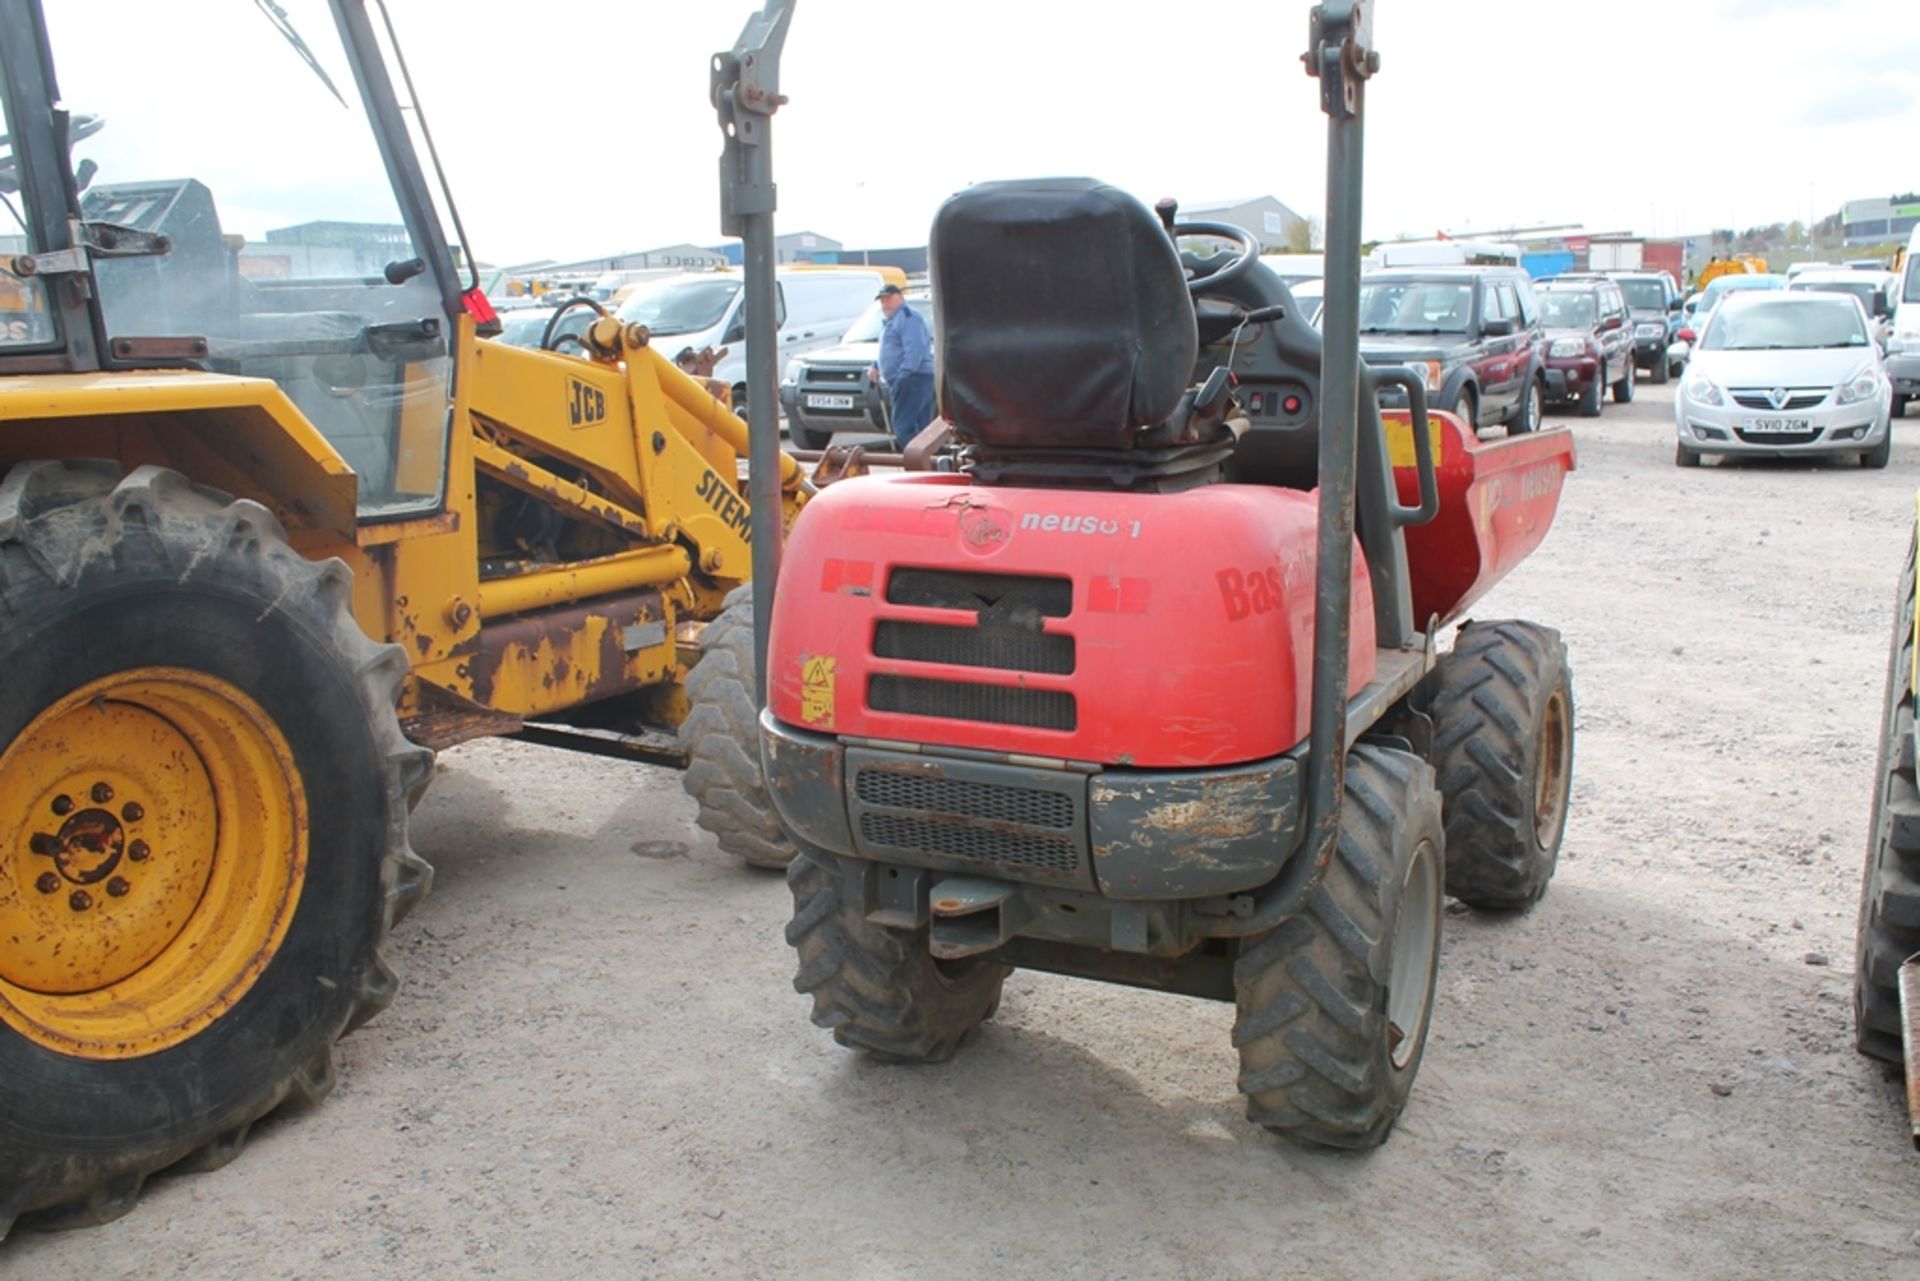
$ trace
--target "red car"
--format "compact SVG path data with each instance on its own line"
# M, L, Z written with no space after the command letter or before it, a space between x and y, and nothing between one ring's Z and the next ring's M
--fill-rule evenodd
M1536 289L1545 335L1545 374L1549 399L1573 402L1583 416L1598 417L1607 386L1611 385L1615 402L1624 405L1633 399L1635 383L1634 332L1628 323L1629 311L1620 287L1610 280L1587 278L1578 280L1542 282Z

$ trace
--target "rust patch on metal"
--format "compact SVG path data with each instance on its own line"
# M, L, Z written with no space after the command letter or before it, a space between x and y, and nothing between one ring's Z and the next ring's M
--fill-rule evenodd
M506 685L502 675L510 666L524 687L550 689L563 686L578 693L568 701L578 703L596 701L639 688L621 639L624 625L637 619L664 617L665 605L660 592L649 590L581 605L524 615L483 625L475 650L464 668L479 708L499 702Z
M403 719L403 730L410 741L435 752L477 738L511 734L519 731L523 723L519 716L493 710L436 685L423 681L418 683L417 709Z

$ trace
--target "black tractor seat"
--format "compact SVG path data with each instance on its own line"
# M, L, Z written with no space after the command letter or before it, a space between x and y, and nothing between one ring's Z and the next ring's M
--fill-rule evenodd
M1191 386L1198 348L1195 314L1176 247L1155 215L1133 196L1089 178L981 183L947 200L934 219L930 243L940 408L966 450L966 469L981 483L1141 489L1181 488L1215 479L1234 445L1223 419L1230 398L1216 393L1209 402Z

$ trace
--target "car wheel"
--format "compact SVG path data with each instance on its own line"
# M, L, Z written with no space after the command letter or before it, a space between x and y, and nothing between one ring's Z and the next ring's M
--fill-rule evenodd
M1461 418L1471 430L1477 430L1477 401L1471 387L1463 386L1446 410Z
M807 450L825 450L831 442L832 436L831 430L819 430L807 426L790 416L786 422L790 441L795 448Z
M1862 466L1869 469L1884 469L1890 463L1892 435L1890 424L1888 430L1877 445L1861 454Z
M1634 396L1636 372L1635 362L1630 358L1624 361L1624 372L1621 380L1614 383L1612 388L1614 402L1621 405L1630 404Z
M1509 436L1529 434L1539 430L1543 417L1544 393L1541 380L1537 377L1530 379L1527 389L1522 398L1518 416L1508 426Z
M1700 467L1702 461L1702 456L1699 452L1689 449L1683 444L1676 443L1675 465L1684 468Z
M1601 415L1603 400L1606 389L1604 363L1601 369L1597 371L1577 400L1577 411L1581 417L1596 418Z
M1663 352L1656 351L1653 364L1649 372L1649 383L1656 385L1663 385L1668 382L1673 372Z
M1891 417L1899 418L1904 416L1910 397L1902 395L1896 395L1892 397L1891 408Z

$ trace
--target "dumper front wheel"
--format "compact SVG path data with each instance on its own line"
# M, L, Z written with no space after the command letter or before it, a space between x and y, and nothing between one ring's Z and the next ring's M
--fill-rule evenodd
M756 695L751 586L742 586L727 595L722 611L702 632L699 658L686 680L685 693L691 708L678 733L689 763L682 784L697 806L697 823L715 836L719 847L751 866L773 869L785 868L794 856L794 845L782 828L767 792L759 749L758 702Z
M1857 927L1855 981L1856 1043L1862 1053L1896 1064L1903 1058L1897 974L1902 962L1920 950L1920 786L1916 785L1914 722L1913 655L1915 615L1915 551L1911 540L1896 605L1879 741L1875 789Z
M428 778L430 755L402 738L393 706L405 655L366 639L349 614L350 575L338 561L316 564L295 553L266 509L194 486L172 471L91 463L17 464L0 485L0 843L0 1235L15 1218L41 1227L100 1223L130 1208L145 1179L166 1167L211 1168L236 1156L252 1123L285 1101L314 1103L329 1091L333 1042L389 1003L397 984L377 950L391 924L425 891L429 870L407 847L408 805Z
M1303 912L1266 933L1243 941L1234 969L1237 1015L1234 1031L1248 1118L1287 1139L1310 1146L1359 1149L1383 1143L1406 1104L1421 1059L1431 1015L1444 901L1441 805L1428 763L1398 750L1360 745L1348 756L1345 797L1336 850Z
M869 920L846 900L844 877L848 862L820 852L803 849L788 867L787 878L794 900L794 913L785 933L800 962L794 988L811 999L813 1023L832 1032L839 1044L866 1051L873 1058L896 1063L944 1062L996 1010L1008 967L976 957L950 961L932 957L926 927L910 930L882 926Z

